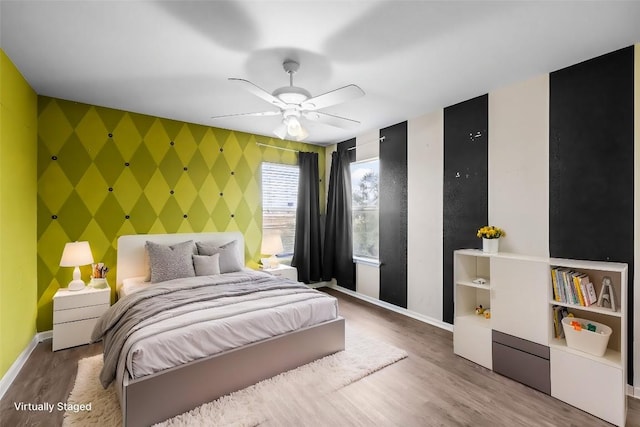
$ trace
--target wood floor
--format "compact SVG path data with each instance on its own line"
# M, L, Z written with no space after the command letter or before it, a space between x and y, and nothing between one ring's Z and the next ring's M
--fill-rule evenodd
M350 327L406 350L409 357L340 390L328 400L298 402L285 408L273 408L265 425L272 426L497 426L574 426L578 427L605 426L609 424L560 401L501 376L453 354L451 333L379 307L330 289L321 289L339 298L340 312ZM78 360L102 352L100 343L51 353L51 340L39 344L10 388L0 402L0 426L57 426L62 424L63 413L55 410L51 413L17 411L13 403L65 402L74 382ZM627 426L640 427L640 400L629 398Z

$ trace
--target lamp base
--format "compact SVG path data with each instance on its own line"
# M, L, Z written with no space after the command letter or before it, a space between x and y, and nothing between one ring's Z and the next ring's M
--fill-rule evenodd
M85 283L81 280L73 280L68 284L67 289L70 291L77 291L85 289Z

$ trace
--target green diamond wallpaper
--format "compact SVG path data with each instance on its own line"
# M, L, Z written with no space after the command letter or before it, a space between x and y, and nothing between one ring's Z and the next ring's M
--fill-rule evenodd
M167 233L214 231L243 231L246 240L245 254L248 261L258 261L262 234L262 220L260 164L264 161L297 165L297 154L293 152L258 146L256 142L302 151L319 152L319 176L324 177L325 151L323 147L265 137L40 96L38 100L38 230L38 331L52 329L52 298L58 288L63 287L71 280L72 269L59 267L60 258L66 241L86 240L90 243L95 262L103 262L111 268L107 278L113 289L115 282L117 237L128 234ZM89 281L90 266L81 267L84 281ZM324 194L324 182L320 181L320 194Z

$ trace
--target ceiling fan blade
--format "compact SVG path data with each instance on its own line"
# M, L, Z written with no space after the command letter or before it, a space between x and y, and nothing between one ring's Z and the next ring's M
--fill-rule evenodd
M279 99L263 89L248 80L236 78L229 78L229 80L235 82L243 87L244 89L267 102L280 108L285 108L286 104Z
M267 111L265 112L241 113L213 116L210 118L214 119L231 117L240 116L252 116L256 117L271 116L276 116L281 114L281 111Z
M319 122L325 124L340 128L347 129L352 129L360 125L360 122L355 120L350 119L321 112L313 111L304 111L303 115L306 119Z
M357 85L351 84L306 100L301 104L301 108L304 110L312 111L320 109L345 102L362 96L366 93L359 87Z

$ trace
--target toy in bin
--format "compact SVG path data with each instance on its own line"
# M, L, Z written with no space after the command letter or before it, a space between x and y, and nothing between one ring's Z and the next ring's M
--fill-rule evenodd
M603 356L606 351L608 343L612 330L609 326L590 320L573 317L566 317L562 319L563 330L564 330L566 341L568 347L588 353L599 357Z

